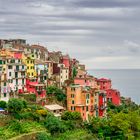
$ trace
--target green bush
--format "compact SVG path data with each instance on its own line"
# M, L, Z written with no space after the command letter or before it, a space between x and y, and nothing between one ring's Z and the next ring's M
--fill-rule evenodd
M11 113L19 113L22 109L27 107L27 105L26 101L14 98L13 98L9 100L7 106L8 111Z
M74 112L66 111L62 114L61 118L64 120L82 120L81 116L79 112Z
M17 120L13 120L9 122L9 127L7 128L13 131L18 132L20 132L18 133L22 132L22 128L20 122Z
M57 118L51 115L47 117L44 123L44 124L47 130L48 128L49 131L52 135L56 133L62 133L66 131L67 129L67 128L63 122Z
M48 88L47 86L46 92L47 90L46 94L49 95L55 95L57 100L60 101L65 101L66 99L66 94L64 94L63 90L54 86L49 86Z
M7 107L7 103L4 101L0 101L0 107L4 109Z
M36 140L52 140L51 136L50 136L45 132L39 132L36 136Z

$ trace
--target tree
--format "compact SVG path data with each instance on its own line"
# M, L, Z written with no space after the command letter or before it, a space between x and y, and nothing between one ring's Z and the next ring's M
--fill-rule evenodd
M27 105L26 101L14 98L13 98L9 100L7 106L8 111L12 113L19 113L24 107L25 109Z
M46 91L47 95L51 95L56 93L57 89L58 88L54 86L51 86L47 87L47 91L46 89L47 93Z
M65 101L66 100L66 96L63 91L63 90L54 86L49 86L48 88L47 86L47 90L46 94L49 95L53 95L57 97L55 98L59 101Z
M52 135L56 133L61 133L65 132L67 128L66 127L62 121L55 117L51 115L48 115L44 123L45 126L49 131Z
M4 109L7 107L7 103L4 101L0 101L0 107Z
M74 79L77 75L77 71L75 67L72 69L72 76Z

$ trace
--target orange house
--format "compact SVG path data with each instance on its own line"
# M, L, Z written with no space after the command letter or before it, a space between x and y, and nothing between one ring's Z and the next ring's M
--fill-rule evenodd
M68 87L67 88L67 108L68 110L74 112L72 111L76 111L80 113L82 118L84 119L82 120L87 120L88 122L89 116L93 116L97 115L98 116L98 103L97 99L95 104L95 98L94 100L95 94L95 93L94 89L93 89L89 87L84 87L80 85L72 85ZM95 95L98 96L98 94Z

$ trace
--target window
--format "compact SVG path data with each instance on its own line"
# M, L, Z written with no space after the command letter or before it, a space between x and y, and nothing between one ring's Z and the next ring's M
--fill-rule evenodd
M4 93L4 97L6 97L6 93Z
M11 76L11 72L9 72L9 76Z
M86 106L86 111L88 111L88 106Z
M89 94L86 94L86 99L89 99Z
M74 98L74 94L71 94L71 98Z
M18 74L19 73L15 72L15 78L18 78Z
M27 69L29 69L29 66L27 66Z
M74 104L74 100L72 100L72 104Z
M95 99L95 102L97 102L97 99Z
M22 65L22 69L24 69L24 65Z
M19 70L19 66L16 66L16 70Z
M5 64L5 61L3 61L3 64Z
M32 77L34 75L32 72Z
M12 69L12 66L10 65L9 64L8 69Z
M18 79L16 79L16 85L18 85Z
M75 91L75 88L71 88L72 91Z
M18 61L20 64L20 59Z
M75 107L73 106L71 106L71 110L74 111L75 109Z
M22 79L22 85L24 85L24 79Z
M84 110L84 105L82 108L83 112Z
M6 82L4 82L4 86L6 86Z
M2 60L0 60L0 64L2 64Z

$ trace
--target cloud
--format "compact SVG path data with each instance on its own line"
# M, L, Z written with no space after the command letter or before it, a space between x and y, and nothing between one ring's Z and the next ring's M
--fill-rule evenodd
M139 33L140 26L139 24L140 20L139 16L140 12L139 5L140 7L140 0L75 0L34 0L0 0L0 38L25 38L30 43L39 43L47 46L49 49L54 50L58 48L66 53L68 53L73 57L75 57L81 60L91 60L95 59L97 62L97 58L103 57L105 61L109 56L113 61L120 62L118 58L119 56L121 57L125 56L131 58L135 57L140 55L139 47L140 41L139 42L140 31ZM118 68L119 66L110 63L108 67ZM129 61L125 59L123 62L125 66ZM106 67L104 64L99 67ZM116 56L118 59L114 60ZM134 66L131 64L130 68ZM120 64L120 67L124 66ZM94 64L89 64L92 66ZM138 67L140 68L139 64Z
M130 52L135 53L139 52L140 50L140 45L135 42L127 40L125 40L124 43L124 45L128 48Z

